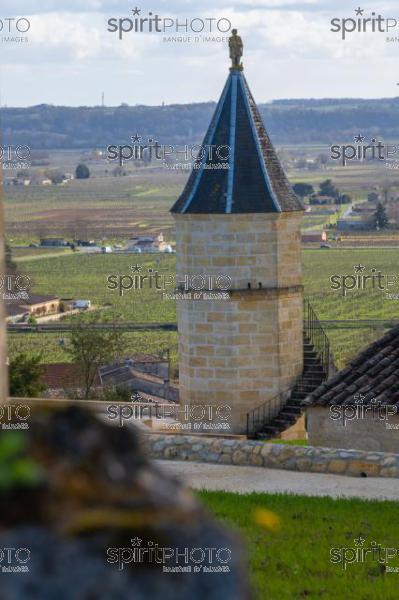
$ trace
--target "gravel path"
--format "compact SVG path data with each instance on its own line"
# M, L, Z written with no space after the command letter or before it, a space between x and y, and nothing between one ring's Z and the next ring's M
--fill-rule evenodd
M244 466L218 465L214 464L163 460L157 463L169 473L180 478L189 486L196 489L221 490L242 493L258 492L273 493L287 493L311 496L350 497L379 500L399 500L399 479L391 478L358 478L338 475L309 473Z

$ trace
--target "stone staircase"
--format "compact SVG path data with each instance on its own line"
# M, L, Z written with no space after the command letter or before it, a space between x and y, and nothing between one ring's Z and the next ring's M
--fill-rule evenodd
M247 415L247 436L252 439L269 439L278 437L281 433L295 424L302 414L303 410L302 404L304 399L329 377L332 361L328 339L309 302L305 300L305 314L303 340L304 366L302 375L293 388L287 393L276 396Z

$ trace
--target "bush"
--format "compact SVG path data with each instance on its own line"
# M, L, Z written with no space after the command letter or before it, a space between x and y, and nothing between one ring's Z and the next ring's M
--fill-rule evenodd
M38 397L47 387L41 382L42 370L40 364L41 358L40 354L29 355L22 353L15 356L10 365L9 377L10 381L10 397Z
M90 172L89 168L84 164L82 163L77 166L75 173L76 179L86 179L90 178Z

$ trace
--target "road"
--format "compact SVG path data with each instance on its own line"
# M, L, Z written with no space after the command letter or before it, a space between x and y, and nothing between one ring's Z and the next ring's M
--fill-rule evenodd
M214 490L236 492L241 494L254 492L269 493L286 493L310 496L326 496L334 498L349 497L371 500L399 500L399 480L394 478L361 478L337 475L301 472L246 466L219 465L203 463L161 460L157 462L166 472L177 477L194 489Z

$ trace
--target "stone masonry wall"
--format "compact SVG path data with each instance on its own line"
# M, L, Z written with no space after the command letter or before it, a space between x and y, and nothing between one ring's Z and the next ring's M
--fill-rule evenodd
M345 450L317 447L296 446L266 443L241 439L214 438L198 436L145 434L144 443L150 456L155 459L180 460L218 464L243 465L317 473L329 473L359 477L371 476L382 477L399 477L399 454L394 454L378 452L366 452L355 450Z
M303 303L300 242L300 226L302 214L258 215L176 215L177 263L177 281L183 281L186 275L229 276L232 282L229 300L177 300L180 357L179 370L180 402L186 405L230 406L232 411L231 431L243 434L246 430L246 414L266 401L293 386L303 367Z
M375 417L369 413L365 413L364 418L351 418L353 407L338 407L347 414L347 418L342 417L336 420L331 418L330 407L317 406L306 408L306 425L310 443L314 445L321 445L336 448L355 448L361 450L370 451L399 453L399 417L396 413L383 420ZM381 414L386 417L386 412Z

